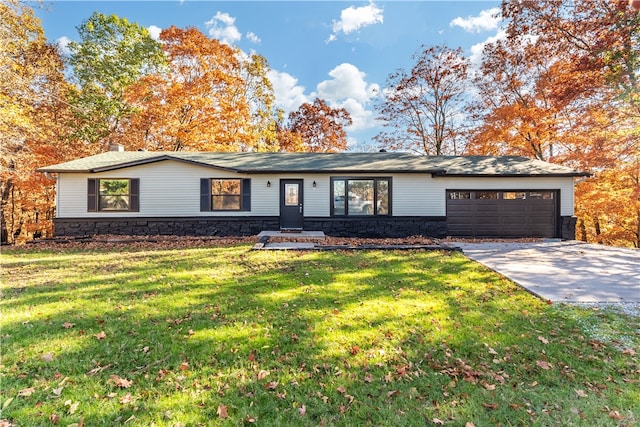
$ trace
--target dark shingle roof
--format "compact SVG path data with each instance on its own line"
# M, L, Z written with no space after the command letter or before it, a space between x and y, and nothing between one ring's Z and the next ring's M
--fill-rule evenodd
M387 173L430 173L436 176L587 176L586 172L579 172L567 167L522 157L508 156L418 156L408 153L391 152L369 153L221 153L199 152L107 152L101 154L38 169L41 172L64 173L95 173L168 160L180 161L209 167L250 174L271 173L370 173L378 172Z

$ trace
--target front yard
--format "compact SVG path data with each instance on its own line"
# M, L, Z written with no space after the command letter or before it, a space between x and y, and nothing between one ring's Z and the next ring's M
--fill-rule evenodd
M139 426L244 425L272 426L286 425L405 426L424 425L478 426L495 425L579 425L628 426L640 424L640 333L637 320L609 311L549 305L458 253L418 251L294 252L250 251L251 244L218 247L169 248L114 245L110 248L60 247L56 249L20 248L5 249L2 254L1 381L2 425L132 425Z

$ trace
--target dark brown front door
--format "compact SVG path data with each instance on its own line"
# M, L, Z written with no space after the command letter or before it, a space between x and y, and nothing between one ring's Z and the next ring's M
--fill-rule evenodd
M303 204L303 179L282 179L280 182L280 228L284 230L302 230L304 221Z

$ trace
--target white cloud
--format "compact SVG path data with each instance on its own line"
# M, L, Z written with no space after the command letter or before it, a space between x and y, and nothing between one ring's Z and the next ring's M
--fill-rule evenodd
M479 67L481 62L484 48L487 44L491 44L497 42L497 41L506 39L506 30L501 30L494 36L489 37L484 41L480 43L476 44L471 47L471 54L469 58L471 62L472 66Z
M273 86L277 107L282 108L287 115L290 111L294 111L302 104L310 101L304 94L305 89L304 86L298 85L298 79L285 72L280 72L273 70L268 70L268 77Z
M154 25L152 25L147 28L151 38L157 41L160 39L160 34L162 30L161 28Z
M375 126L374 113L366 107L374 97L378 96L380 89L379 85L374 83L367 83L365 79L366 74L353 65L348 63L344 63L339 65L329 72L329 76L333 79L320 82L317 86L317 93L312 94L313 98L318 97L327 100L331 107L345 108L350 113L353 123L347 130L354 131L366 129Z
M246 35L247 39L252 42L252 43L257 44L261 42L261 40L256 34L252 32L248 32Z
M72 40L65 36L62 36L56 40L56 43L59 48L61 53L65 55L69 55L70 53L68 46L71 41Z
M240 40L242 37L241 33L235 25L235 18L230 16L229 14L218 11L209 21L205 22L205 26L207 27L209 35L223 43L231 45Z
M478 33L482 31L487 31L497 29L502 19L500 8L492 8L490 9L481 11L479 16L468 16L467 18L457 17L450 22L450 26L452 27L456 26L461 28L468 32L474 32Z
M357 7L351 6L341 11L340 20L338 21L334 20L332 26L333 32L326 41L328 43L336 40L339 33L349 34L366 26L378 23L383 23L383 10L377 7L372 1L367 6Z
M379 90L378 84L368 84L365 80L366 74L353 65L348 63L342 63L333 69L327 74L334 79L320 82L317 86L318 96L331 101L348 98L352 98L359 102L367 103Z

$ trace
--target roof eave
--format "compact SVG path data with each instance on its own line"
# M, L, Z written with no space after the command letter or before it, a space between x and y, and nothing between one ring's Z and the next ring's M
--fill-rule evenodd
M504 177L521 177L525 178L542 177L589 177L593 175L586 172L554 173L530 173L526 174L522 173L521 174L515 173L492 174L484 173L447 173L446 172L439 174L434 174L433 176L434 178L441 177L497 177L495 178Z

